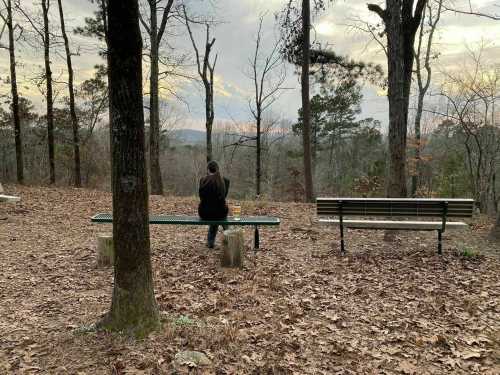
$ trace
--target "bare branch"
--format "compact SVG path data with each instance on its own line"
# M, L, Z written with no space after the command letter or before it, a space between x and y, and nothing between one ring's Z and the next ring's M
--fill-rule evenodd
M387 18L387 12L380 7L379 5L375 4L367 4L368 10L369 10L379 15L380 18L385 21Z

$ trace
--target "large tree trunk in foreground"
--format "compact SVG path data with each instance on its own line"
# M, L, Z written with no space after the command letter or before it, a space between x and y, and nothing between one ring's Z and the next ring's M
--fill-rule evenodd
M307 202L312 202L314 198L312 174L311 147L311 130L310 115L309 82L310 47L310 0L302 0L302 30L303 34L302 47L302 62L301 83L302 103L303 129L302 134L303 138L304 166L305 190L305 198Z
M17 181L20 185L24 183L24 167L23 156L22 137L20 120L19 109L19 98L17 86L16 61L15 53L14 32L14 27L12 13L12 5L11 0L7 0L7 22L9 45L8 45L10 61L10 77L12 100L12 115L14 128L17 171Z
M55 171L55 157L54 134L53 103L52 74L50 64L50 41L49 20L48 16L49 10L49 0L42 0L43 21L44 25L43 34L44 56L46 87L46 108L47 126L48 142L49 164L50 183L54 184L56 180Z
M69 46L69 41L66 33L63 8L61 0L58 0L58 4L62 36L64 41L68 74L68 85L69 97L70 113L72 125L73 137L74 168L74 183L77 188L82 187L81 170L79 136L79 128L78 119L76 114L74 90L74 73L73 71L71 54Z
M113 233L115 252L115 261L114 284L111 309L101 323L104 328L127 333L142 338L159 326L159 314L154 294L151 262L148 215L148 197L144 147L145 143L143 106L142 97L142 43L138 20L138 0L110 0L108 11L109 33L109 77L112 156L113 164L112 174L113 198Z

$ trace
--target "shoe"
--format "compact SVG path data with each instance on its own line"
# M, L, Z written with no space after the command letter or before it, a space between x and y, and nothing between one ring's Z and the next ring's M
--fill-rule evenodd
M214 244L209 244L211 243L207 244L207 247L210 249L214 249Z

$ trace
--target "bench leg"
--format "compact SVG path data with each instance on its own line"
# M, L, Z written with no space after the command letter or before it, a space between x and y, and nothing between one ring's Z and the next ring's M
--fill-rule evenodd
M258 226L255 226L254 237L254 249L256 252L259 248L260 244L259 231Z
M442 230L438 230L437 233L438 231L438 254L442 255Z
M344 255L345 255L346 251L345 249L344 236L344 229L343 225L340 225L340 230L341 254Z

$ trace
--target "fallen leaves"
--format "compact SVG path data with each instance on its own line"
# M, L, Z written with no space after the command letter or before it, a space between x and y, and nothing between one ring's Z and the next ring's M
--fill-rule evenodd
M402 233L398 242L382 242L382 232L348 231L349 255L338 257L338 233L333 227L313 225L303 217L314 217L312 205L263 202L249 214L273 215L283 218L280 228L264 228L260 236L266 251L248 254L245 269L234 272L219 268L218 250L209 251L204 248L205 227L151 226L151 235L156 297L162 314L163 329L143 341L131 341L120 336L97 332L93 325L109 307L113 279L112 270L95 268L95 235L110 228L90 223L89 217L97 211L110 211L111 197L108 193L79 189L18 187L23 200L15 207L7 208L8 220L0 221L0 300L0 373L63 373L168 374L176 353L184 351L200 351L208 356L214 367L205 373L230 374L418 374L423 373L494 374L500 358L500 294L498 278L499 260L492 257L466 261L446 249L442 258L435 255L434 236L423 233ZM153 212L194 214L197 202L191 198L153 197L150 205ZM251 228L244 230L248 239L252 238ZM450 234L446 246L453 246Z

